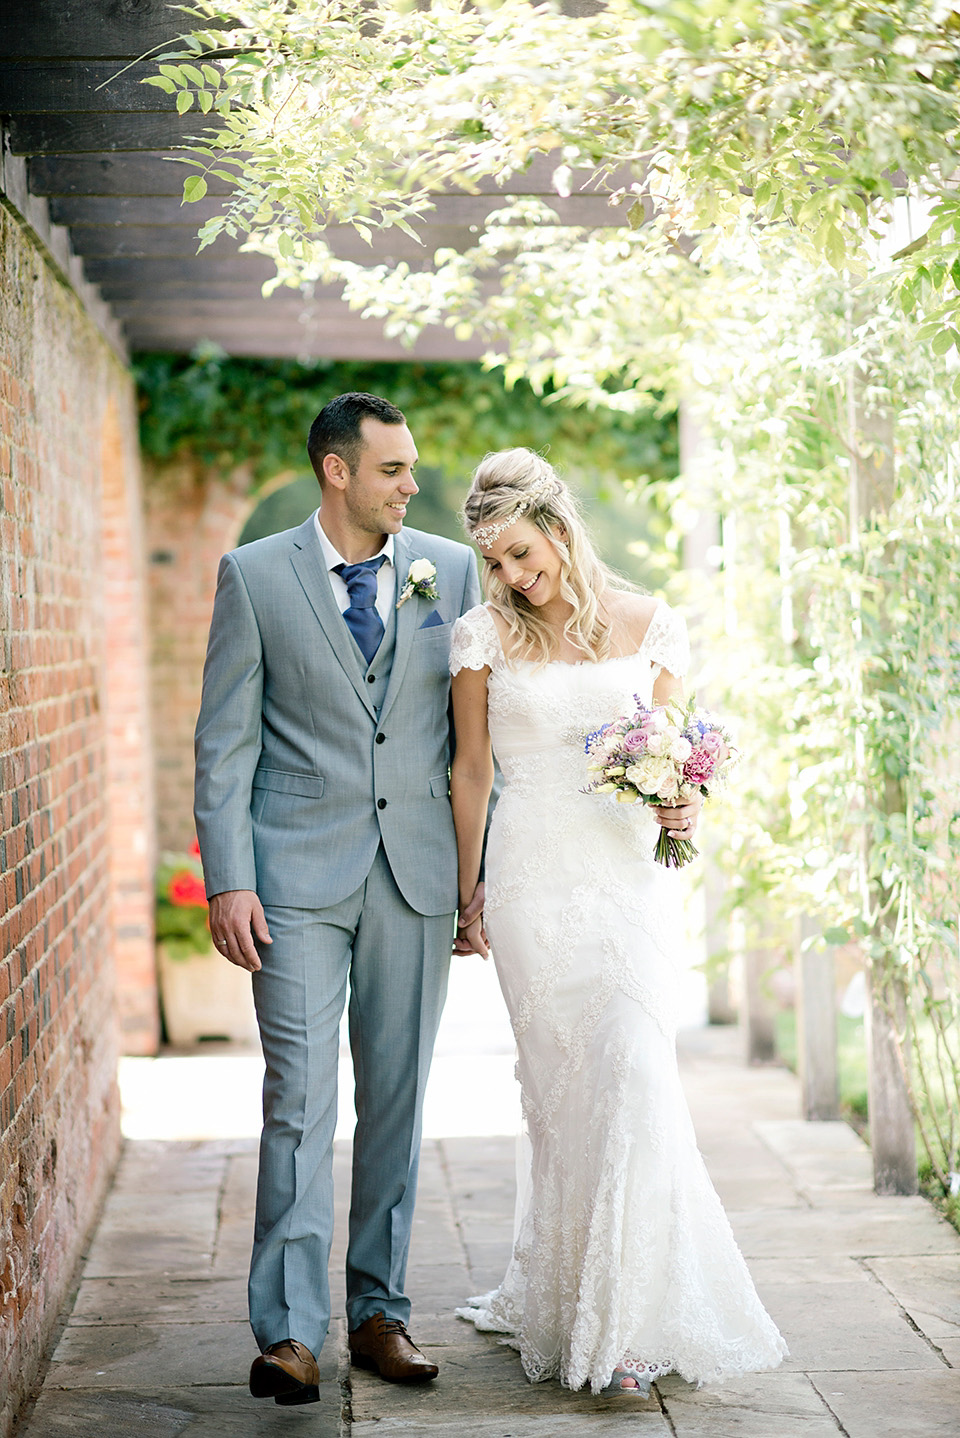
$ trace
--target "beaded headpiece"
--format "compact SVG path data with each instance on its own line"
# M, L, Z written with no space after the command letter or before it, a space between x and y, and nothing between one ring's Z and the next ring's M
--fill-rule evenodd
M545 477L536 482L518 501L514 508L500 521L476 527L472 532L472 537L481 548L488 548L507 529L513 525L529 507L542 501L554 492L554 479Z

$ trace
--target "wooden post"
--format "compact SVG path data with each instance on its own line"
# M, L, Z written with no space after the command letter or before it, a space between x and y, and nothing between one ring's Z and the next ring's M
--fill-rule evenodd
M902 1018L903 995L868 966L865 1021L868 1073L868 1116L876 1193L890 1195L916 1193L918 1185L915 1129L897 1043L898 1020ZM893 414L868 410L862 398L868 377L851 369L847 387L848 448L850 465L849 518L851 545L859 546L861 526L868 525L876 514L888 511L895 495ZM871 873L869 833L865 822L861 826L861 871L871 907L880 913L885 896L880 881L866 877ZM878 802L887 814L902 813L905 807L901 783L888 775ZM869 443L870 461L861 463L861 435ZM863 753L857 753L861 775L866 771ZM874 937L882 939L879 919ZM862 735L857 734L858 751L862 751Z
M834 1120L840 1113L837 1053L835 972L833 946L819 946L811 942L819 936L821 926L813 916L803 915L799 921L795 965L797 996L797 1047L798 1069L801 1082L803 1115L808 1120Z
M775 1023L775 1008L766 983L766 974L770 966L770 951L765 949L749 948L744 953L743 1011L741 1017L743 1031L745 1059L748 1064L772 1063L776 1058Z
M890 995L888 1002L894 1008L891 1014L868 964L865 1018L868 1064L868 1114L870 1141L873 1160L875 1192L882 1195L912 1195L918 1191L918 1179L915 1128L899 1057L895 1032L902 1015L902 994Z
M761 1064L773 1062L776 1057L775 1029L774 1024L775 1008L766 977L771 966L771 950L762 945L762 935L752 935L752 941L748 941L741 911L737 911L731 921L731 945L741 962L741 977L739 1014L744 1061L748 1064Z

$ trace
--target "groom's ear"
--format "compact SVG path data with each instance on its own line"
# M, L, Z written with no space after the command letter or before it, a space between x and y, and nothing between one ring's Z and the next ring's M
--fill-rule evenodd
M349 467L342 457L330 451L324 457L321 467L320 483L322 487L328 484L337 489L342 490L346 488L350 475Z

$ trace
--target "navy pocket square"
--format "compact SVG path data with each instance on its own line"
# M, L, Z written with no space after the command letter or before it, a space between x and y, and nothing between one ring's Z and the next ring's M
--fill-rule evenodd
M441 625L445 622L440 614L438 610L433 610L427 617L419 627L421 629Z

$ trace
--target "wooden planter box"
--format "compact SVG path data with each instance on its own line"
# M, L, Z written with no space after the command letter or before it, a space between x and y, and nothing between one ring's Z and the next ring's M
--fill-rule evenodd
M259 1036L252 994L251 974L232 964L213 949L184 959L172 959L161 942L157 947L160 995L168 1043L178 1047L192 1046L202 1039L225 1039L241 1043L258 1042Z

